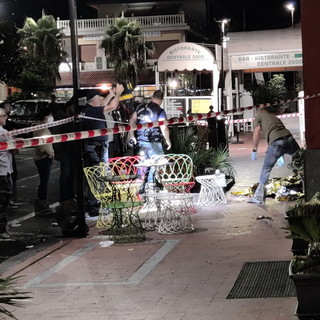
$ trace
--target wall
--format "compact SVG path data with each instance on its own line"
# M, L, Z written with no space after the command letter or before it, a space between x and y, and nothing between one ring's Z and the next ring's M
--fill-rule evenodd
M319 17L320 7L320 0L301 0L301 17L302 37L303 59L303 71L304 89L305 95L320 93L320 61L319 57L320 47L320 21ZM305 160L305 182L306 200L311 199L315 192L320 191L320 140L318 120L320 117L320 97L305 100L305 112L306 140L307 150Z

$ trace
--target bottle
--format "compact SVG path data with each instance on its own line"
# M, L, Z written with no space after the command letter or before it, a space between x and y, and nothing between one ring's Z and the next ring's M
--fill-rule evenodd
M126 170L125 169L121 169L120 171L120 175L121 179L125 179L127 177L126 172Z
M215 174L215 179L217 184L221 187L226 187L226 181L225 174L223 173L218 169L216 169Z
M106 177L109 179L112 179L112 173L110 168L108 165L106 173Z

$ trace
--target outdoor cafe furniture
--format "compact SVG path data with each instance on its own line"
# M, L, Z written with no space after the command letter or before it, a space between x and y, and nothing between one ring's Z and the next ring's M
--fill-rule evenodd
M145 240L144 230L141 224L138 213L142 205L141 201L137 199L135 183L134 182L138 177L138 175L130 174L132 175L124 174L115 176L110 173L108 165L104 163L101 163L97 166L83 168L91 191L97 200L101 202L101 207L97 223L97 227L103 228L107 229L100 234L110 235L112 240L116 242L126 242L141 241ZM108 213L107 217L105 217L104 211L105 209Z
M160 168L156 173L156 178L163 186L166 190L170 192L181 193L189 193L195 184L193 170L193 161L188 155L184 154L164 154L166 155L157 156L159 161L166 161L170 164Z
M158 212L156 223L156 228L158 233L165 234L170 234L192 232L194 231L194 227L191 220L190 213L193 206L193 196L191 193L187 194L172 193L159 193L153 194L157 206Z
M207 175L197 176L196 179L201 185L201 187L197 203L197 205L202 206L220 204L226 204L227 200L224 192L223 187L226 186L226 180L224 174L213 174L211 175Z

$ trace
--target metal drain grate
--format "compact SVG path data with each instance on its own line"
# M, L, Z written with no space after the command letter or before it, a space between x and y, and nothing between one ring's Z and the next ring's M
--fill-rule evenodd
M289 278L288 268L290 261L265 261L261 262L245 262L233 287L227 297L227 299L237 299L260 298L287 297L292 297L296 296L294 284L292 282Z

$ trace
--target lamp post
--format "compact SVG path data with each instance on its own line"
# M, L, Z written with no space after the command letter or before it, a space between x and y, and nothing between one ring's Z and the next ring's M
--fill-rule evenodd
M220 105L220 111L224 111L224 90L225 86L224 81L224 56L223 52L225 47L226 49L227 41L230 39L226 36L228 29L229 23L231 19L227 18L219 20L215 20L218 24L221 30L221 67L220 86L221 90Z
M295 8L293 4L291 3L290 3L286 5L286 7L291 13L291 19L292 29L294 26L294 14Z
M73 95L74 99L73 101L76 115L80 113L80 107L78 101L80 84L79 83L79 62L77 28L77 13L76 0L69 0L69 14L70 20L71 42L72 65L73 85ZM75 154L75 166L77 193L77 206L79 226L78 236L86 237L87 232L86 227L84 204L84 197L83 176L82 145L82 141L76 141ZM79 119L74 121L74 128L75 132L81 131Z

